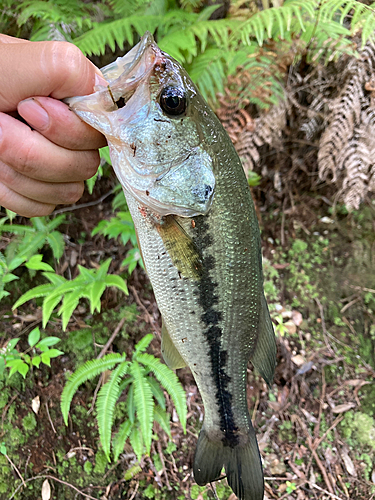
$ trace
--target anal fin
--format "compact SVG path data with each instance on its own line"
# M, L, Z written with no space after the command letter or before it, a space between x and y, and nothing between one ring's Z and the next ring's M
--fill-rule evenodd
M270 388L273 380L276 363L276 352L277 352L275 335L266 300L263 293L262 295L261 302L261 311L259 323L257 346L251 359L252 364L259 372Z
M185 367L186 363L174 345L165 325L163 320L161 335L162 334L161 350L165 362L170 368L174 370L176 369Z

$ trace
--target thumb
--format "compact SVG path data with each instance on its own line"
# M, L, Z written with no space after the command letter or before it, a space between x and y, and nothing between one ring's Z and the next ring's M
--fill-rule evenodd
M96 75L100 75L100 71L90 62L76 46L67 42L28 42L24 40L12 43L8 37L0 36L0 111L5 112L15 111L20 100L35 96L48 96L58 99L79 95L85 95L93 92Z

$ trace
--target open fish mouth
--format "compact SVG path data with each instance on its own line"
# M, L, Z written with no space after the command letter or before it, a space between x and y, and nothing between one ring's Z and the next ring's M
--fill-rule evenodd
M131 194L142 204L162 216L171 214L187 217L206 214L210 209L214 194L215 180L212 159L203 138L193 101L196 97L196 89L181 66L158 47L150 33L146 32L139 43L126 54L100 70L109 85L97 85L92 95L75 97L64 100L82 119L105 135L108 142L113 168L125 191Z

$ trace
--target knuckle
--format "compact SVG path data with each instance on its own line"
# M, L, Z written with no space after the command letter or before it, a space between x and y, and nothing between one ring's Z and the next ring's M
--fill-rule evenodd
M87 61L80 49L73 44L68 42L52 42L50 47L51 53L51 67L53 74L61 76L61 83L68 81L79 81L86 76L83 72L87 65Z

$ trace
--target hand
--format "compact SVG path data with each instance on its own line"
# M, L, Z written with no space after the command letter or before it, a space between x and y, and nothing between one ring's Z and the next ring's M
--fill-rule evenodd
M98 132L80 120L60 99L77 95L84 95L92 93L95 84L105 82L97 68L72 44L65 42L31 42L14 38L0 34L0 205L26 217L49 215L57 204L68 204L76 202L82 195L84 188L84 180L94 176L100 162L97 149L106 145L105 138ZM18 113L32 128L14 117Z

